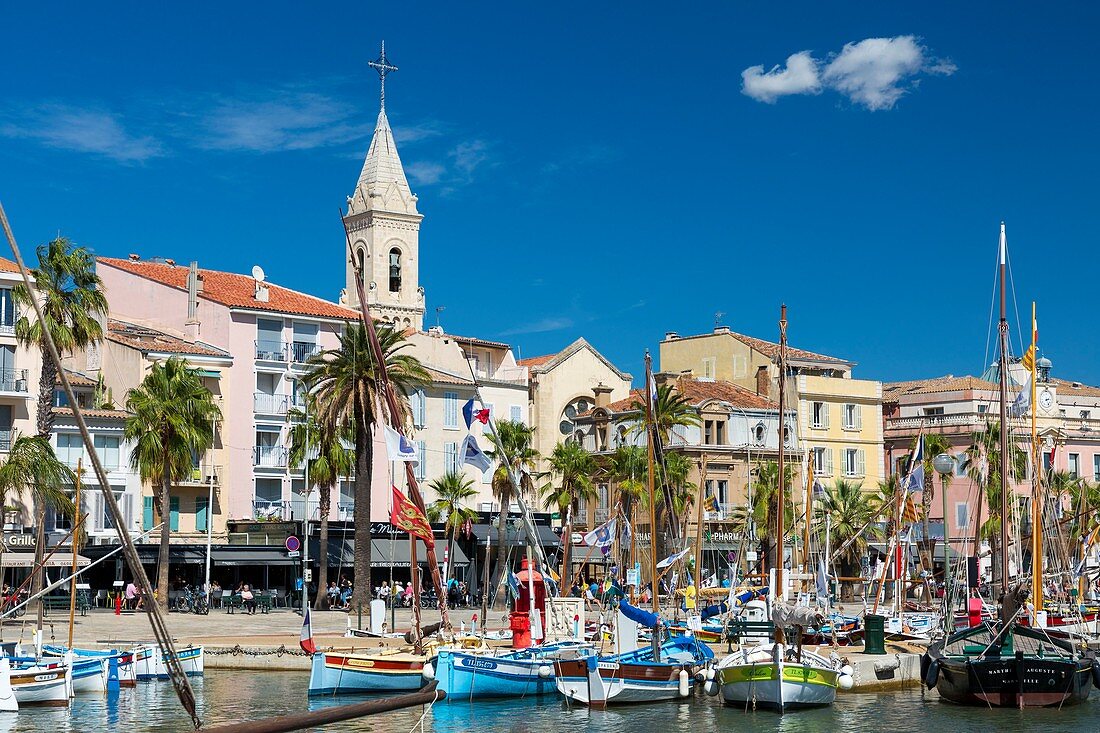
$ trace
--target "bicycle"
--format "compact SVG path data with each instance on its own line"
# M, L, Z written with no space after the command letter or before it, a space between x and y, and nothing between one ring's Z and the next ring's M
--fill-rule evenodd
M187 586L179 597L176 604L176 610L179 612L189 612L206 616L209 612L209 606L206 592L199 590L192 590L192 586Z

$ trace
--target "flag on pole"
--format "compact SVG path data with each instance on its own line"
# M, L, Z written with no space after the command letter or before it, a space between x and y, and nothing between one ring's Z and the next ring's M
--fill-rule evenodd
M1021 360L1022 365L1026 367L1029 372L1034 373L1036 365L1036 354L1038 334L1037 323L1033 309L1032 328L1032 340L1030 345Z
M829 591L828 577L825 563L824 556L819 556L818 571L816 578L816 591L819 602L823 599L828 599Z
M615 529L617 521L617 517L612 517L609 521L601 525L584 535L584 541L586 545L599 548L602 554L606 556L610 553L611 547L615 538Z
M395 486L392 486L392 498L393 502L390 517L390 521L393 526L423 540L428 549L434 549L434 536L424 513Z
M919 518L919 513L911 493L907 491L904 502L901 519L903 524L916 523Z
M908 469L908 473L903 486L910 492L924 491L924 445L923 432L918 437L916 444L909 460Z
M316 646L313 637L310 612L308 604L305 609L302 627L300 637L300 646L303 651L308 654L312 654L316 653Z
M472 434L468 434L463 442L460 453L461 463L471 465L483 472L487 471L492 466L492 461L478 445L476 437Z
M708 493L704 499L703 510L709 512L719 512L719 503L717 497L712 493Z
M467 429L471 428L474 421L480 422L484 425L488 424L490 413L489 408L475 409L475 400L472 398L465 403L462 409L463 416Z
M660 561L657 565L657 569L664 569L669 567L679 560L687 555L691 550L690 546L679 552L673 554Z
M383 425L385 439L389 460L400 462L409 462L415 464L418 462L418 454L415 445L404 436L396 430L387 425Z
M1031 407L1031 376L1029 374L1020 391L1012 403L1008 406L1008 412L1010 417L1018 418L1027 415Z

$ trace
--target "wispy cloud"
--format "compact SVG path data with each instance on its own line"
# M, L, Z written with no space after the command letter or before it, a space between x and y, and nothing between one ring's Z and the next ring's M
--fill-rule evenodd
M392 126L392 130L395 140L398 144L409 143L415 143L423 140L437 137L444 134L446 128L440 121L429 120L409 125L400 125Z
M958 68L948 59L934 57L915 35L905 35L888 38L870 38L845 45L839 53L831 54L823 60L815 59L810 51L802 51L789 56L784 67L776 66L765 72L762 65L747 68L742 73L742 92L755 100L773 104L779 97L798 94L819 94L824 87L835 90L853 102L872 111L892 109L900 98L915 86L920 75L952 75Z
M359 109L323 94L293 89L284 89L273 92L256 93L236 98L219 97L208 111L200 114L202 134L193 141L199 147L218 150L264 153L294 150L306 150L341 145L368 137L373 132L373 123L365 122Z
M573 319L566 317L547 317L535 321L520 325L510 329L500 332L500 336L511 336L554 331L569 328L574 325Z
M618 151L611 147L599 144L593 144L566 152L556 159L545 164L542 168L543 174L552 174L562 170L573 170L607 162L614 159L618 156Z
M0 135L11 138L23 138L35 140L48 147L98 155L123 163L134 164L165 154L166 150L161 141L150 135L137 134L128 130L121 115L98 108L83 108L60 104L45 104L0 115Z
M418 161L405 165L406 173L414 184L423 185L432 185L437 183L442 179L446 172L446 167L440 163L429 161Z
M472 175L477 168L488 160L487 143L482 140L476 139L460 143L451 150L448 155L451 159L456 170L468 177Z

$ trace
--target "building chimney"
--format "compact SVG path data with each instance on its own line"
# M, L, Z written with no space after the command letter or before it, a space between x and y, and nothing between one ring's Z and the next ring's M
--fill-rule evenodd
M667 331L663 340L667 341L678 340L679 336L677 332L671 331Z
M198 303L198 294L202 289L202 279L198 272L197 261L191 261L187 279L188 298L187 311L187 319L185 323L185 335L192 340L199 338L200 324L197 313Z
M139 255L134 253L129 253L128 257L130 261L137 261L141 260Z
M599 408L606 408L610 403L610 396L612 392L612 388L601 382L592 388L595 398L595 406Z
M170 258L165 258L165 263L169 265L174 267L176 264L175 260Z
M714 328L713 333L716 334L729 334L730 330L728 326L721 325Z
M758 367L756 374L756 392L758 396L768 397L770 392L770 378L768 372L767 366L762 365Z

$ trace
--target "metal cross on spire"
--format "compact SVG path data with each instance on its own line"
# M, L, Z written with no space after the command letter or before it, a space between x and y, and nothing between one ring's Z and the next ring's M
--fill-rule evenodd
M381 43L381 48L380 55L376 61L368 62L368 66L377 70L380 77L381 85L381 94L380 92L381 107L384 111L385 103L385 82L387 74L398 71L398 67L390 64L386 56L385 45L384 39Z

